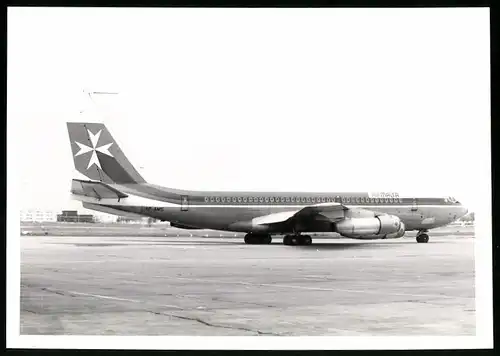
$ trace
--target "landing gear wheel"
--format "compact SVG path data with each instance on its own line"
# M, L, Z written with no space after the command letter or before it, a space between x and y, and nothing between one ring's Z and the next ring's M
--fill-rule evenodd
M257 235L249 233L250 234L245 235L244 240L245 244L269 244L273 241L270 235Z
M428 243L429 239L429 236L426 234L419 234L421 235L417 235L416 239L417 243Z
M300 236L302 237L301 245L311 245L312 243L312 239L309 235Z
M250 234L246 234L248 235L245 235L244 240L245 244L255 244L255 240L256 240L254 236Z
M311 245L312 243L312 238L308 235L286 235L283 240L283 244L286 245Z

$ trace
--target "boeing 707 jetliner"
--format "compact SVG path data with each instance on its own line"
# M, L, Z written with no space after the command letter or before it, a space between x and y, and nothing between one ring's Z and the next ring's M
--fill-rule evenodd
M71 190L73 197L82 202L85 208L122 216L149 217L170 222L173 227L188 229L210 229L246 233L244 240L246 244L270 244L273 235L285 235L282 242L286 245L310 245L313 239L305 232L335 232L347 238L360 239L387 239L400 238L409 230L418 230L416 240L420 243L428 242L427 230L449 224L467 213L467 209L452 197L405 197L395 193L365 193L361 192L327 193L193 191L173 189L147 183L126 157L103 123L67 123L75 168L89 180L73 179Z

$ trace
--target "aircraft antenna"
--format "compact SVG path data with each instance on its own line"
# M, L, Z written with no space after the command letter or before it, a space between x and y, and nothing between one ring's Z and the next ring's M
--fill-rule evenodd
M91 91L87 89L84 89L83 92L85 96L86 94L94 106L95 106L98 110L99 106L95 101L93 98L93 95L116 95L120 94L118 92L104 91ZM84 109L79 112L82 113L85 111L85 107Z

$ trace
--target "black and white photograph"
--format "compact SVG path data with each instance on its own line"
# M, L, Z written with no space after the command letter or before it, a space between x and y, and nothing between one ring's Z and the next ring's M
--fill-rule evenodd
M493 344L492 289L490 55L490 8L169 8L8 7L7 16L7 348L154 349L454 349L491 348Z

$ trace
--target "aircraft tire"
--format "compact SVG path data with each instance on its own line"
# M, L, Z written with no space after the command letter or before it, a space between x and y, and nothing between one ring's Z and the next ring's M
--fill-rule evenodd
M417 244L418 243L428 243L429 239L429 236L426 234L421 234L416 237Z
M286 245L294 246L299 245L311 245L312 243L312 238L308 235L286 235L283 240L283 244Z
M311 245L312 243L312 239L309 235L306 235L302 236L300 243L302 245Z
M245 244L254 244L256 243L256 239L255 236L251 235L252 234L247 234L246 236L245 234L244 240Z
M270 244L272 241L272 239L270 235L262 235L247 234L244 238L244 242L247 244Z

